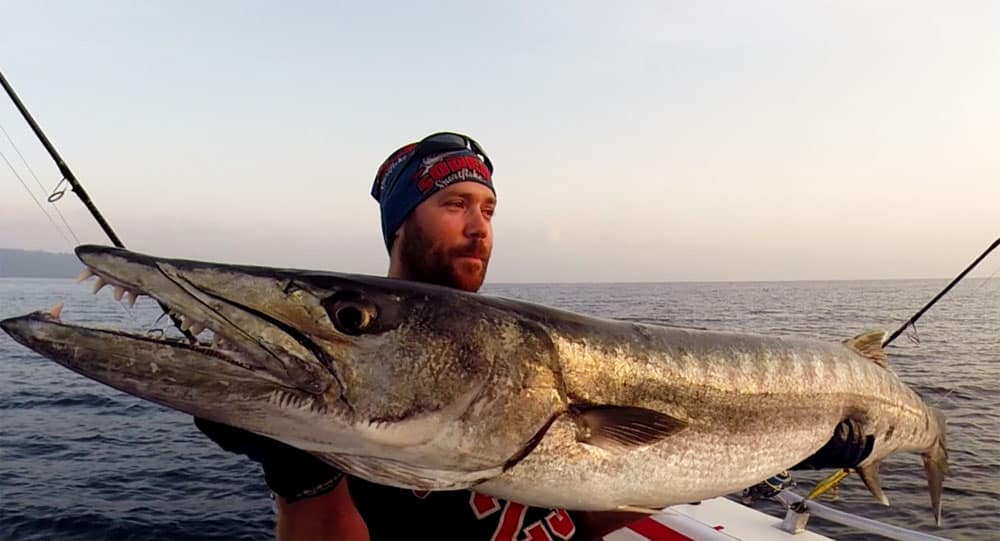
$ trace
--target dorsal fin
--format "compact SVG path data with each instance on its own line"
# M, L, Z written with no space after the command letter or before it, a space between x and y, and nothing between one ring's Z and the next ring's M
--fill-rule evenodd
M877 364L885 368L889 367L888 359L881 345L887 334L885 331L871 331L856 336L850 339L843 341L847 346L861 355L872 360Z

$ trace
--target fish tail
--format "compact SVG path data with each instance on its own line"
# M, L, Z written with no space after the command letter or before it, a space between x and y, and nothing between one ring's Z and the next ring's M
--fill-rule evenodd
M943 488L943 481L948 468L947 459L947 450L945 440L945 419L942 413L936 408L930 408L930 413L937 425L938 435L931 447L923 452L923 461L928 483L932 507L934 512L936 524L940 526L942 507L941 499Z

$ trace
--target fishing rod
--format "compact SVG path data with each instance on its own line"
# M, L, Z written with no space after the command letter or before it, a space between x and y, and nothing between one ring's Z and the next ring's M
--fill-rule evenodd
M940 292L882 343L882 347L886 347L903 332L908 327L912 325L930 308L941 298L947 293L1000 244L1000 238L998 238L981 254Z
M94 204L81 184L36 122L5 77L0 71L0 83L32 130L55 162L65 182L69 183L72 189L91 214L114 245L119 248L125 248L123 243ZM157 302L180 332L193 343L198 341L188 330L183 329L178 318L171 313L166 305L161 302ZM53 203L63 196L64 191L59 191L60 182L49 197L48 202Z
M88 194L30 114L2 73L0 71L0 83L3 87L19 111L55 162L65 181L69 183L73 191L89 211L115 246L121 248L125 246L93 203ZM63 194L54 190L48 201L53 202Z

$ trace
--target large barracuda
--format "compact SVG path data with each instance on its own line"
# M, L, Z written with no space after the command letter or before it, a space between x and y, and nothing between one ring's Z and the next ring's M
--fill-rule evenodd
M944 419L893 374L880 347L883 333L869 333L841 342L675 328L593 318L528 303L378 277L165 259L99 246L80 246L76 254L101 283L114 284L117 296L149 295L170 308L195 335L209 328L215 340L196 343L62 323L58 313L37 313L3 321L0 326L17 341L76 372L136 396L185 412L273 437L310 452L355 475L388 485L429 490L468 488L533 505L581 510L656 508L735 492L801 462L823 446L843 420L852 418L875 443L858 470L873 494L887 504L879 485L878 464L888 455L905 450L922 452L935 516L940 519L942 482L946 466Z

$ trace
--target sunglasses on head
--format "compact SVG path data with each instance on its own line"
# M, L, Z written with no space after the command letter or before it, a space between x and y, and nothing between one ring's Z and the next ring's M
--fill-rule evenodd
M428 136L416 143L409 157L394 170L403 171L413 162L428 156L452 151L469 150L477 154L492 174L493 168L491 161L482 148L476 141L469 137L461 134L450 132L440 132ZM380 182L380 178L384 172L381 168L375 177L372 193L376 200L380 200L382 192L386 189L391 189L392 185L382 186ZM398 179L386 179L388 183L393 183Z

